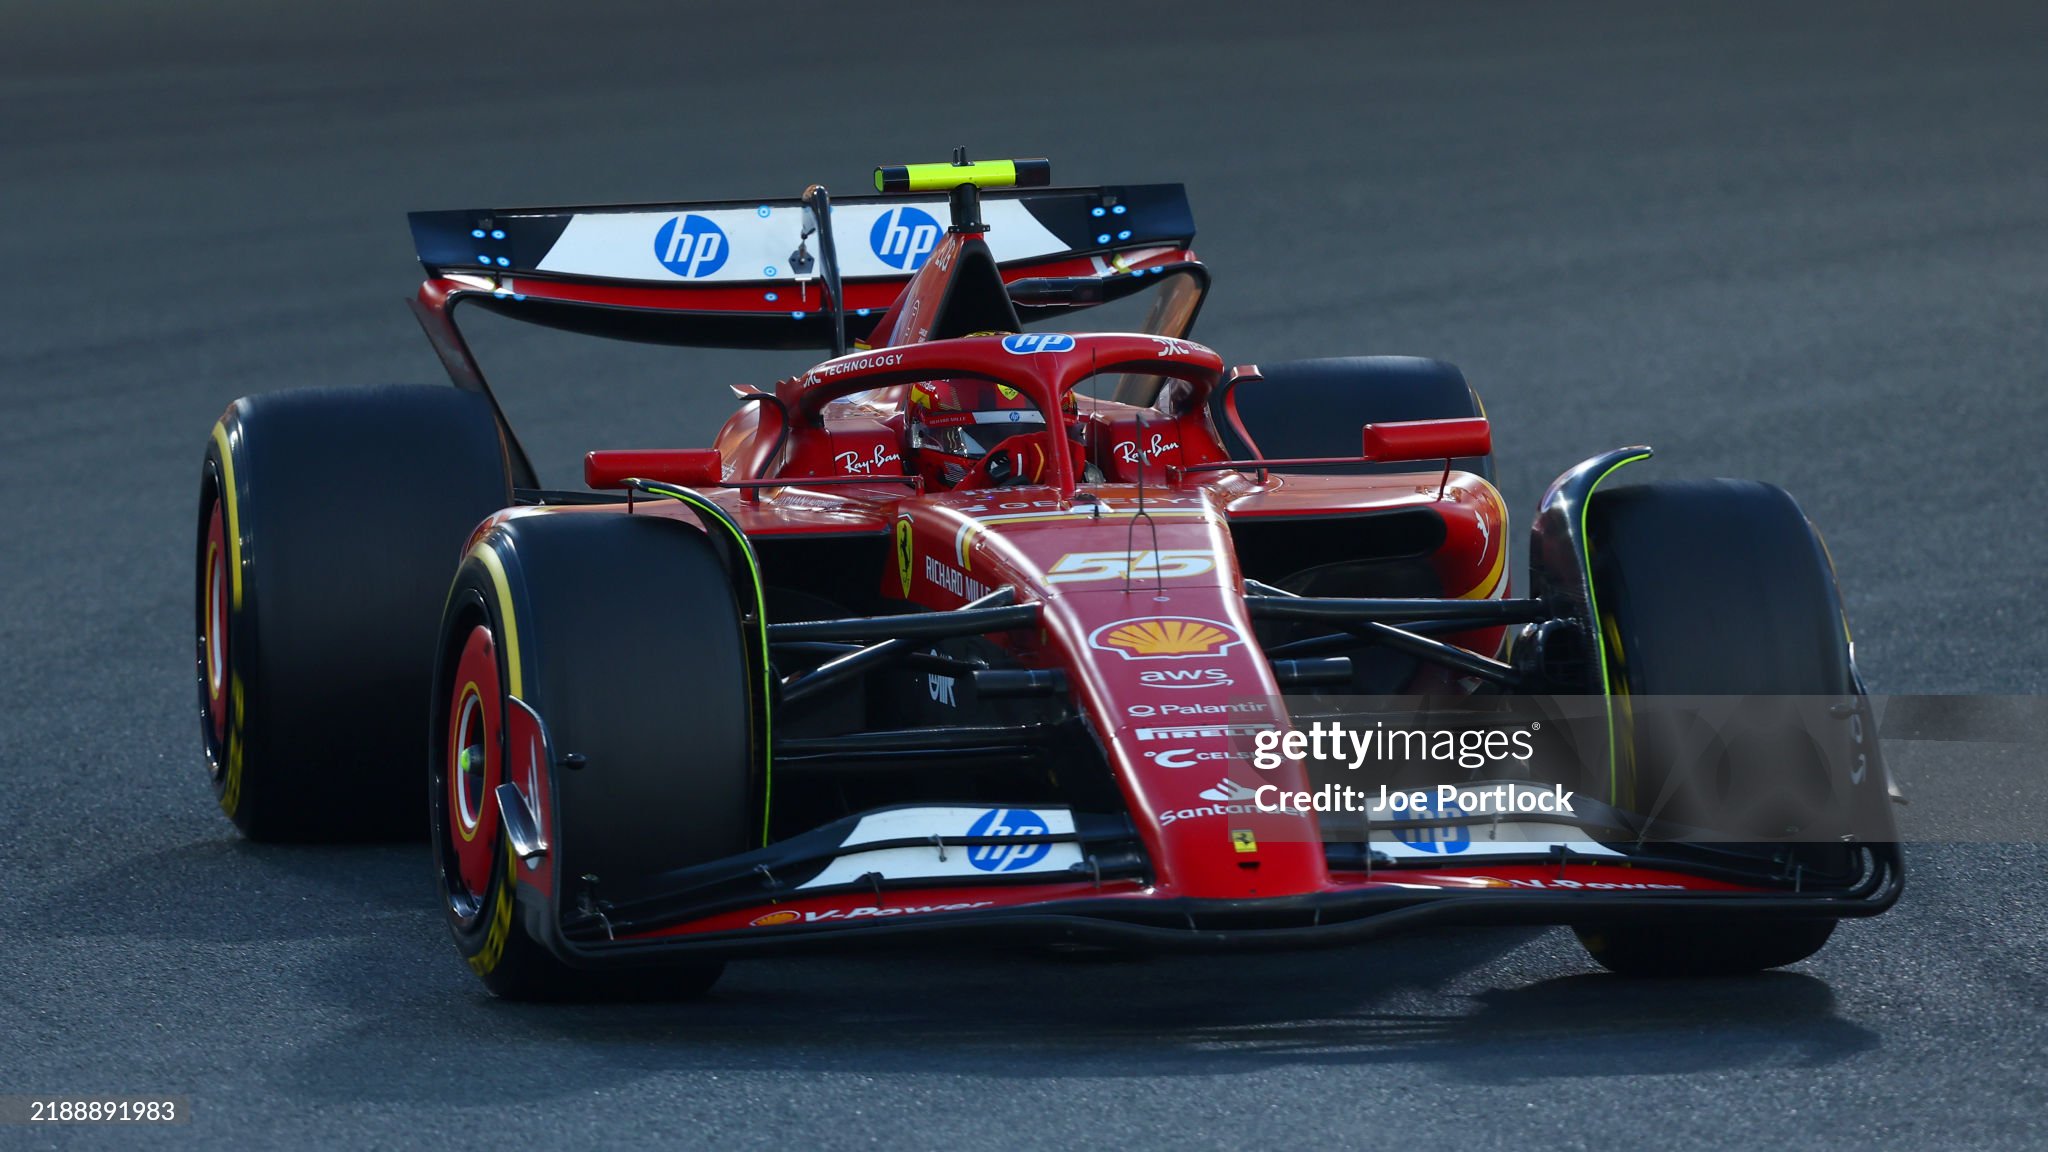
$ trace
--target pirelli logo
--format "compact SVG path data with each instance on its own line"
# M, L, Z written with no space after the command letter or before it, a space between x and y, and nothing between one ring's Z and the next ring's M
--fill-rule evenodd
M1264 723L1249 724L1213 724L1176 727L1156 727L1135 729L1139 741L1206 739L1212 738L1251 737L1262 731L1273 729L1275 725Z

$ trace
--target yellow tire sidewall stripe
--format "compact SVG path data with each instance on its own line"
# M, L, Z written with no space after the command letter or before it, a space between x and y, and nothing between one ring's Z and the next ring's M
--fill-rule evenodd
M486 539L472 548L470 554L488 573L493 585L503 632L502 641L505 647L509 696L524 700L523 679L519 634L511 589L502 561L490 540Z
M1618 795L1618 768L1613 701L1609 678L1605 637L1600 623L1596 592L1593 584L1591 546L1587 524L1592 500L1599 487L1616 471L1629 464L1650 458L1650 454L1646 452L1617 460L1596 478L1587 489L1583 505L1578 511L1579 521L1578 535L1584 555L1581 559L1588 614L1591 618L1589 628L1595 641L1596 657L1606 715L1609 773L1607 797L1611 803Z
M507 668L506 683L509 696L523 700L523 674L517 619L510 584L503 563L490 538L473 546L469 554L489 575L497 604ZM506 854L507 865L503 880L492 900L489 924L483 948L467 962L479 976L487 976L496 970L503 958L511 933L518 875L517 858L508 848Z
M240 610L243 600L243 579L237 491L233 456L227 431L224 422L217 422L212 433L222 467L222 491L220 495L227 513L227 535L229 543L232 608Z
M243 604L243 570L238 501L234 459L224 418L213 426L212 437L221 467L219 499L224 508L231 590L229 615L238 621L229 631L230 638L242 630L239 617ZM228 670L227 698L224 702L230 710L219 805L231 819L236 815L239 807L245 751L245 695L239 672L233 667L232 653L223 646L222 658Z
M501 962L510 938L515 905L514 894L518 880L517 858L510 851L508 846L506 852L507 866L503 883L494 893L485 941L478 953L468 958L468 964L478 976L487 976L494 972Z

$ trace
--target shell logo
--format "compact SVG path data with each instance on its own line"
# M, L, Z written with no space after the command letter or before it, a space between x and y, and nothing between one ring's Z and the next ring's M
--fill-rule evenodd
M1099 650L1115 652L1127 659L1179 658L1220 655L1243 641L1236 630L1227 624L1198 618L1156 617L1121 621L1098 628L1090 637L1090 645Z
M781 910L760 915L750 922L750 927L764 927L779 926L796 922L802 919L801 913L789 910Z
M1474 876L1467 879L1479 887L1494 889L1503 889L1513 887L1507 880L1489 876Z

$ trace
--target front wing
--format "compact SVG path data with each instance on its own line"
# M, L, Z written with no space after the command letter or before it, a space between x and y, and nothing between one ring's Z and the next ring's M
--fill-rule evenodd
M531 935L568 963L581 967L633 966L677 956L743 956L809 948L840 948L933 935L1174 950L1290 948L1354 943L1425 925L1591 925L1614 922L1863 917L1894 905L1903 890L1903 862L1896 844L1864 845L1862 874L1852 883L1819 889L1800 877L1746 873L1669 844L1638 848L1597 842L1561 823L1552 842L1454 859L1423 846L1328 844L1329 882L1317 891L1256 899L1202 900L1164 894L1151 886L1135 830L1126 819L1042 806L912 805L864 813L745 854L653 878L633 891L597 895L558 873L551 845L551 756L539 717L518 705L510 710L509 741L534 770L501 785L497 796L516 862L519 913Z

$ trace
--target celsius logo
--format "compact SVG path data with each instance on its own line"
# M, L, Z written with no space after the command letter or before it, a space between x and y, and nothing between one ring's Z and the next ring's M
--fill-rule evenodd
M940 227L933 217L917 207L905 205L890 210L882 214L871 229L870 244L876 256L890 266L901 270L914 271L921 267L935 247L940 233Z
M969 850L968 858L973 867L981 871L1004 872L1028 868L1046 857L1050 850L1050 843L1042 841L1033 843L978 845ZM969 827L967 837L1047 836L1049 827L1044 819L1031 810L998 808L987 811Z
M1203 761L1230 761L1248 758L1246 753L1222 751L1199 752L1189 749L1171 749L1155 753L1146 752L1159 766L1174 769L1192 767Z
M1012 354L1025 355L1041 352L1061 352L1071 350L1075 345L1075 340L1071 335L1060 333L1024 333L1007 336L1002 341L1003 350Z
M729 243L723 229L706 217L694 213L672 218L659 229L654 240L654 251L661 263L676 275L688 278L701 278L717 272L725 264L729 251Z

